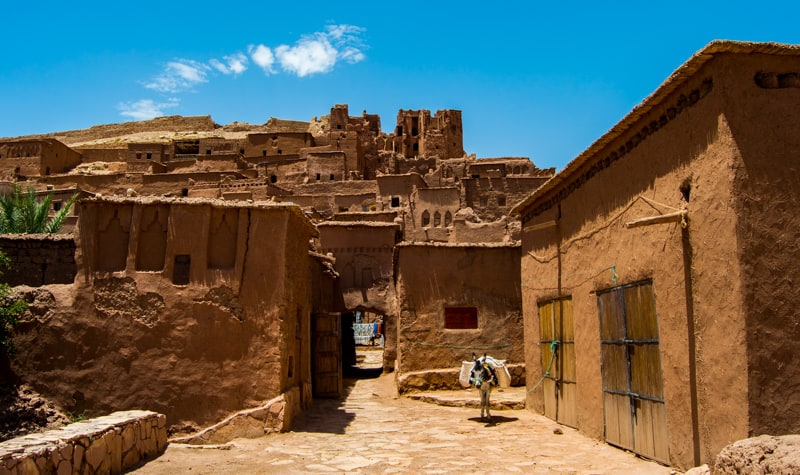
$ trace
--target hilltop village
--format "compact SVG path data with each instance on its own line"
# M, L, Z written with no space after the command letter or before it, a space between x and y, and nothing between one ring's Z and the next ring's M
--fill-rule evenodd
M800 433L800 295L793 283L800 271L796 240L800 233L800 46L716 40L697 52L648 97L562 170L540 169L525 157L478 158L464 152L461 111L400 110L391 133L383 133L377 114L350 115L347 105L334 105L328 114L306 122L272 119L262 125L217 125L208 117L169 117L60 133L0 140L0 175L7 190L15 184L54 194L53 212L76 192L82 197L64 234L51 236L0 236L0 245L14 266L3 276L30 305L13 336L19 353L0 362L0 375L29 385L71 412L94 416L117 410L145 409L164 414L170 433L190 433L244 408L257 407L250 436L284 430L317 399L342 396L343 370L355 362L353 322L381 322L384 331L383 372L393 372L400 393L458 387L459 366L477 350L507 362L513 386L526 386L526 407L583 433L652 460L684 469L710 462L730 443L763 433L777 436Z

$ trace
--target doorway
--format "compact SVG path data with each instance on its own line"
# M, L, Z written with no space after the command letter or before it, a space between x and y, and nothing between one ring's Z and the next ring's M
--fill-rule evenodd
M654 293L651 281L644 281L597 292L597 300L601 338L601 363L605 432L607 442L649 458L669 464L667 422L660 357L659 336Z
M545 376L542 383L543 387L545 415L559 423L573 427L577 427L577 413L576 406L577 396L576 373L576 358L574 338L574 323L571 296L545 302L539 304L540 328L540 347L542 372Z

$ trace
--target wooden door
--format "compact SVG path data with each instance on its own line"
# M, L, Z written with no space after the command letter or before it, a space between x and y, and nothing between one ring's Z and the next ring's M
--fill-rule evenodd
M652 283L648 281L614 288L597 293L598 310L601 336L601 369L603 380L603 399L606 440L610 443L635 452L646 457L668 463L668 437L659 344L658 328Z
M312 315L312 339L313 343L312 352L312 370L313 392L314 397L323 398L339 398L343 393L342 363L341 350L341 315L337 313L318 313Z
M574 339L574 323L571 298L564 298L539 304L540 325L540 341L542 373L546 376L542 383L544 395L545 415L563 424L573 427L577 427L577 395L575 363L576 357Z

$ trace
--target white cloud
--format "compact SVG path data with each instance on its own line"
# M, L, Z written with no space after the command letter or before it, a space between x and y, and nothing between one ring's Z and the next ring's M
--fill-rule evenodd
M282 45L275 48L275 53L281 66L285 71L295 74L300 77L317 73L322 73L330 71L336 63L337 55L337 51L330 43L325 35L319 33L311 37L303 38L293 46Z
M210 68L206 65L193 60L182 59L167 63L163 72L144 85L146 88L166 93L175 93L190 89L195 85L207 82L207 72Z
M255 46L251 45L248 47L248 51L254 63L260 67L261 67L265 74L274 74L273 65L275 61L275 57L270 48L267 47L262 44Z
M366 56L361 50L364 46L360 36L365 29L356 26L344 24L340 25L329 25L324 32L319 32L305 36L292 46L282 45L275 48L275 54L283 70L301 77L312 74L329 72L341 60L353 64L364 60Z
M150 99L144 99L134 102L120 103L118 106L121 115L132 118L135 120L146 120L165 115L162 109L178 107L179 103L178 98L170 98L166 103L157 103Z
M248 58L242 53L235 53L235 54L223 57L224 63L216 59L209 60L209 62L213 68L226 75L235 74L233 75L238 75L247 70Z
M190 91L196 86L207 82L215 75L215 71L224 75L238 76L246 71L251 61L268 75L276 74L280 71L301 77L330 72L339 61L351 64L363 61L366 57L363 51L366 47L362 38L365 29L352 25L341 24L326 26L324 30L303 36L291 46L285 44L274 47L269 47L261 44L247 46L247 53L240 52L202 62L189 59L176 59L165 64L162 72L148 81L141 84L146 88L168 95ZM118 105L121 115L138 120L149 119L163 115L163 109L178 107L180 101L176 98L170 98L163 102L156 102L150 99L144 99L133 102L123 102Z

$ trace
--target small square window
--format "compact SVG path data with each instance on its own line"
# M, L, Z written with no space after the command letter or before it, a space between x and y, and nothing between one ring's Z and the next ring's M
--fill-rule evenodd
M391 199L391 207L399 207L400 205L400 197L397 196L393 196Z
M478 327L477 307L445 307L445 318L444 325L445 329L477 329Z

